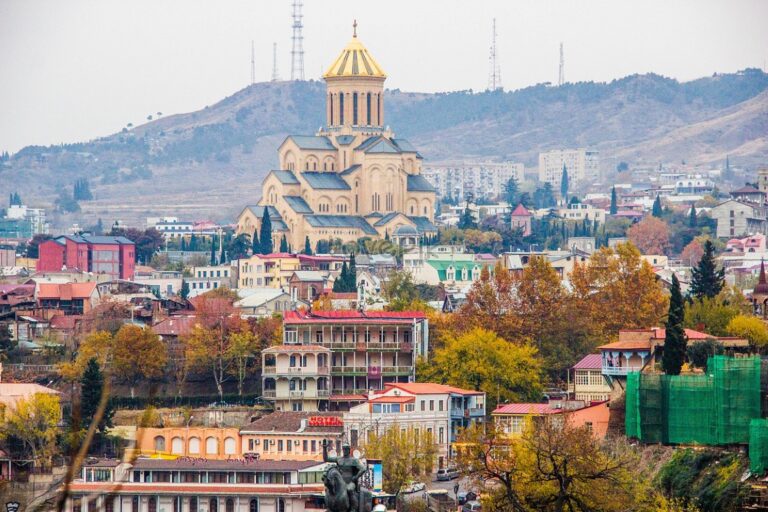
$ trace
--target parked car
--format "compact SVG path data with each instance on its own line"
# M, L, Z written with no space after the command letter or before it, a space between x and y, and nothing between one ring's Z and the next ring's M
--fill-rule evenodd
M455 468L440 468L437 472L437 481L447 481L452 480L459 477L459 471Z
M425 484L421 482L411 481L404 486L401 490L401 493L409 494L425 490L426 486Z
M465 503L462 507L462 512L479 512L482 510L480 501L472 500L474 501L469 501Z
M466 503L477 499L477 494L472 491L459 491L457 494L457 500L459 505L462 505Z

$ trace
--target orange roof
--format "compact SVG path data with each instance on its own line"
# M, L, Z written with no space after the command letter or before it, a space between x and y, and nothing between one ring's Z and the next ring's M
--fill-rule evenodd
M330 349L321 345L311 344L306 345L298 344L285 344L266 348L268 349L263 350L264 353L285 352L289 353L294 352L298 353L305 352L324 352L330 353Z
M637 340L635 341L619 341L599 346L598 349L603 350L650 350L650 340Z
M414 394L447 394L451 393L469 395L479 395L483 393L480 391L473 391L447 385L432 383L385 383L386 388L396 388Z
M73 298L90 298L96 288L96 283L92 282L84 282L82 283L67 283L63 284L51 283L43 283L39 284L38 294L37 299L57 299L70 300Z
M375 403L407 403L415 401L415 397L411 396L382 396L377 398L371 399L370 402Z

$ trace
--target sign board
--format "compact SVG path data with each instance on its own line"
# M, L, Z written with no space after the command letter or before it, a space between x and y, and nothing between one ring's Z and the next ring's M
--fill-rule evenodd
M315 427L321 427L325 426L332 427L343 427L343 421L341 417L335 416L312 416L308 418L308 426Z
M382 461L378 459L367 459L367 470L365 474L361 476L360 480L364 487L368 488L375 492L381 492L383 489L383 472Z

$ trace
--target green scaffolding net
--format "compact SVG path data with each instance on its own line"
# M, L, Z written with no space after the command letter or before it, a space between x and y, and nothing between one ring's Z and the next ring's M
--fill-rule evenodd
M750 470L754 475L762 475L768 467L768 419L751 419L749 427L749 448Z
M626 394L626 435L650 443L723 445L721 444L749 443L750 420L760 417L760 380L761 362L759 357L736 358L725 356L709 357L706 373L674 376L638 373L628 375Z

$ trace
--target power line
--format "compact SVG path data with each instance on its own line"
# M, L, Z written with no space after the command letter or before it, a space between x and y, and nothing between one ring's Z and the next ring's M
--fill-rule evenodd
M273 41L273 56L272 75L271 80L274 82L280 80L278 71L277 56L277 43Z
M303 5L302 0L293 0L292 6L293 10L292 15L293 21L292 30L292 49L291 54L292 58L291 69L291 80L304 80L304 61L303 38L302 31L303 25L302 20L303 16L301 12Z
M565 81L564 64L564 51L563 44L561 41L560 46L560 51L559 70L558 85L560 86L564 85Z
M496 20L494 17L492 28L492 44L490 48L489 63L489 72L488 89L492 91L503 89L501 77L500 65L498 59L497 46L496 41L497 37L496 24Z

